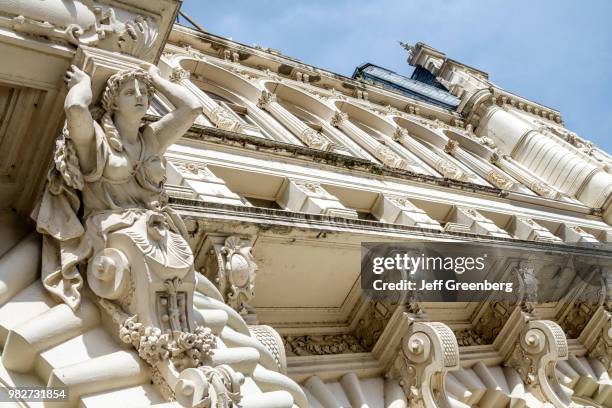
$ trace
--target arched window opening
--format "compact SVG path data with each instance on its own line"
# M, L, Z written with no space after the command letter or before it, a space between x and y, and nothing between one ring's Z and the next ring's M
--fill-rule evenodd
M334 143L334 152L340 154L359 157L364 157L364 154L358 146L350 146L351 142L347 142L342 136L349 138L344 135L337 135L340 131L332 128L326 124L319 118L301 107L280 98L277 98L277 102L305 124L325 137Z
M251 135L268 139L273 139L270 132L265 125L256 120L249 110L249 107L241 97L217 84L204 79L194 80L196 85L212 99L220 105L226 108L235 119L241 123L245 134Z

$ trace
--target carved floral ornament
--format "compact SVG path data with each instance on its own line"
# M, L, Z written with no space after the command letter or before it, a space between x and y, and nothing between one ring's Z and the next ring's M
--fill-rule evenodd
M129 19L124 17L126 13L122 11L118 13L114 8L92 1L72 1L72 11L66 6L65 2L58 0L52 0L42 3L31 0L24 0L16 8L14 2L0 1L0 27L8 28L28 35L43 36L53 40L67 43L77 46L82 45L99 47L112 51L119 52L145 59L149 59L159 33L158 23L145 16L132 14Z

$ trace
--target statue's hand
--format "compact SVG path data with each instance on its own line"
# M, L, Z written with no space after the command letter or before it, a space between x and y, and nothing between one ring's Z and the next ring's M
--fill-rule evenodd
M158 67L152 64L147 62L140 63L140 67L149 74L152 78L153 79L157 79L162 77L161 71L160 71Z
M90 77L83 71L74 65L71 66L66 73L64 79L69 89L73 88L77 84L83 82L90 81Z

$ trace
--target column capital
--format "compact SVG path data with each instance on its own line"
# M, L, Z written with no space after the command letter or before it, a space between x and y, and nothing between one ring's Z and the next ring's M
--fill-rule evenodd
M256 103L258 107L265 110L269 108L270 104L271 104L277 101L277 95L268 91L264 90L259 98Z
M180 83L182 80L186 80L190 78L190 72L186 70L181 67L173 67L171 75L170 73L169 80L172 82Z
M345 113L340 111L335 111L331 119L330 120L330 124L334 127L340 127L342 126L344 122L348 121L348 114Z

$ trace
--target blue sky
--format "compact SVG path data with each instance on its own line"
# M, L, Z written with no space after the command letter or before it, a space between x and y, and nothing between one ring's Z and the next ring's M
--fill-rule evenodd
M577 1L547 0L514 1L482 0L369 0L308 0L207 1L185 0L182 8L209 31L249 45L255 44L280 50L283 54L297 58L305 62L349 77L357 65L367 61L409 75L413 69L406 64L406 52L397 44L398 40L414 43L422 41L445 53L449 57L488 72L491 80L502 88L561 111L566 126L612 153L612 60L612 1L602 0Z

